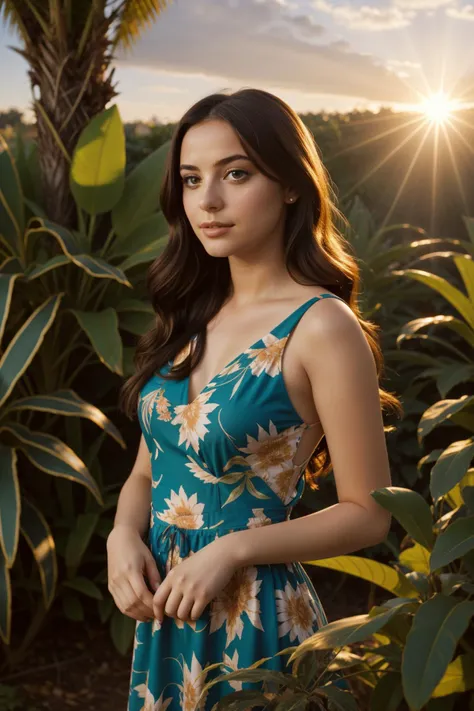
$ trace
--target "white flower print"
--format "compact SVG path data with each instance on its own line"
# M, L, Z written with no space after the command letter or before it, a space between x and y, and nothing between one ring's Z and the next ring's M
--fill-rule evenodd
M170 424L176 425L180 425L178 446L185 443L186 449L191 445L196 453L198 453L199 447L199 440L203 440L206 434L209 430L205 425L211 423L207 416L211 412L219 406L218 403L207 403L215 391L211 389L200 393L190 404L180 405L175 406L174 410L176 415Z
M164 498L169 507L168 510L156 513L157 518L165 522L179 526L180 528L193 529L201 528L204 524L202 513L205 504L197 502L197 492L188 497L185 492L183 486L180 486L178 494L172 489L170 499Z
M261 340L265 343L265 348L251 348L244 352L249 355L250 364L250 368L253 375L258 376L264 372L273 377L279 374L281 370L281 356L287 340L288 336L282 338L278 338L270 333Z
M203 669L193 651L190 669L184 661L182 670L183 676L183 683L178 686L181 692L180 697L182 711L197 711L204 709L206 697L208 692L205 692L199 704L197 703L205 682L205 674L202 673Z
M271 524L273 520L264 514L264 508L252 508L252 513L253 511L254 516L249 518L247 524L247 528L251 528L258 527Z
M220 628L225 622L227 635L226 647L235 639L236 635L241 639L244 625L242 617L244 612L254 626L263 631L260 615L260 602L257 596L263 581L257 579L257 568L253 566L247 566L238 569L223 590L211 601L210 614L211 623L210 628L211 633Z
M140 403L139 405L144 428L151 435L151 420L155 410L159 420L169 421L171 417L169 410L170 403L164 394L164 388L161 387L151 391L140 398Z
M133 688L137 691L140 698L144 698L144 704L140 711L166 711L169 705L172 701L172 697L168 697L167 699L163 699L163 691L156 702L153 695L150 691L147 684L141 684Z
M234 652L232 659L224 650L223 655L223 662L234 671L238 671L238 666L239 658L238 651L236 648ZM242 682L237 680L229 680L228 682L233 689L237 691L242 690Z
M297 638L299 642L302 642L313 633L314 613L310 603L309 595L309 591L306 585L296 583L296 589L294 589L289 581L285 585L285 590L275 590L277 610L278 610L277 616L279 624L279 638L288 633L291 642Z

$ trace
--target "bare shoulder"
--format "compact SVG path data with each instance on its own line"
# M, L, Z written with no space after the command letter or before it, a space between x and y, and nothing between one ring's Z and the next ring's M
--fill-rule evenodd
M334 364L350 358L353 362L366 359L372 360L372 353L358 318L348 304L340 298L322 298L308 309L303 318L298 340L298 352L305 370L314 370L316 364L330 357ZM316 295L329 293L335 296L332 292L325 290Z

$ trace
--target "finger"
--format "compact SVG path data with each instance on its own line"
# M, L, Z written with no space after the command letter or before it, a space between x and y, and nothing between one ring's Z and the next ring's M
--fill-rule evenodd
M195 603L194 599L191 597L184 597L184 595L177 609L176 616L179 619L185 621L190 619L191 610Z
M164 609L165 614L171 617L176 617L178 608L181 601L184 595L178 590L172 590L166 602Z
M153 613L155 618L162 622L164 615L164 609L168 596L171 592L171 588L168 577L167 576L159 587L153 598Z
M141 610L145 612L149 615L153 615L153 593L149 590L141 573L137 572L133 572L129 574L128 582L134 592Z
M155 592L158 588L162 581L156 562L152 555L151 555L145 559L145 568L144 572L153 591Z
M190 613L190 619L194 621L198 619L203 613L205 606L206 608L207 602L203 600L196 599Z
M150 617L150 613L143 605L137 597L133 589L128 580L124 580L121 587L121 597L123 601L123 607L122 611L127 615L141 621L148 621Z

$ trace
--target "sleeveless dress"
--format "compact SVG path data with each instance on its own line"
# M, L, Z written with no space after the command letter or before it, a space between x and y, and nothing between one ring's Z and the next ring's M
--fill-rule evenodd
M140 390L137 416L152 459L152 496L147 543L157 563L161 578L182 560L229 532L287 520L304 490L304 471L309 459L297 466L293 462L301 437L310 424L304 422L292 405L282 375L281 363L286 341L304 313L315 301L339 297L326 292L303 303L271 331L234 358L188 403L188 377L178 381L165 381L156 373ZM233 681L216 683L197 704L204 683L224 673L247 667L263 657L271 658L260 667L292 673L285 655L275 656L279 651L302 642L327 623L326 615L311 581L300 562L249 566L238 569L222 592L208 604L198 620L186 622L165 615L163 621L137 622L133 650L128 711L210 711L217 700L239 689L262 689L261 684ZM188 354L192 341L174 360L180 360ZM217 663L224 665L206 673L204 667Z

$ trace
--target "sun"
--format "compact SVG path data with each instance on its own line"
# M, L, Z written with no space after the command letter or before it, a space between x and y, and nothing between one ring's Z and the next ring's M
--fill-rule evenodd
M451 117L452 112L456 110L457 106L456 102L451 99L446 93L440 91L440 92L432 94L424 99L420 106L420 110L428 121L434 123L443 123Z

